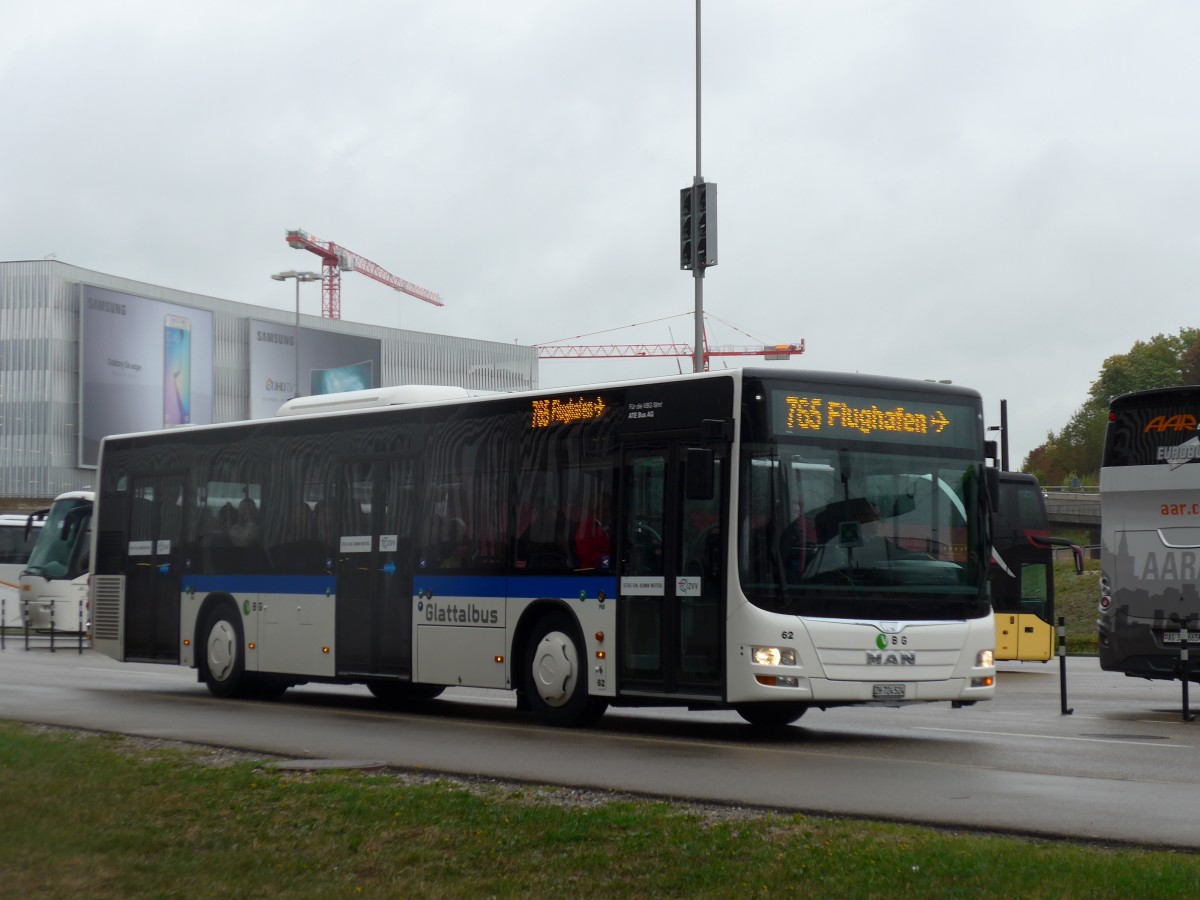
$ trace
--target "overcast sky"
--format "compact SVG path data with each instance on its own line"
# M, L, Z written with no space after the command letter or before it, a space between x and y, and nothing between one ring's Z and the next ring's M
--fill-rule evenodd
M678 268L678 193L695 175L695 26L692 0L428 0L424 2L75 2L0 0L1 259L55 258L105 273L244 302L292 309L294 286L269 280L273 271L318 268L318 257L286 247L284 232L297 227L342 245L444 298L440 309L349 273L342 281L342 318L468 337L536 343L605 331L578 343L691 341L694 280ZM707 271L704 294L713 345L806 341L801 367L941 379L978 388L992 425L1007 398L1013 466L1077 409L1105 359L1157 334L1196 325L1200 246L1199 4L1180 0L1045 2L707 0L703 6L702 176L719 184L719 265ZM541 383L547 387L674 372L688 360L541 362ZM318 285L303 285L302 309L319 313Z

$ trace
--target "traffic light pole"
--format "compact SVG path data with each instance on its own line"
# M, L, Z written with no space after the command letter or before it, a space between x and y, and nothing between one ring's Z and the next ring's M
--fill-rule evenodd
M701 0L696 0L695 5L695 149L696 163L692 194L693 198L697 198L703 181L701 159ZM695 261L693 269L694 285L694 341L693 372L700 372L705 369L703 308L703 281L705 262L696 252L695 240L693 242L693 250ZM693 209L694 213L698 213L699 209Z
M701 149L701 0L695 1L695 104L696 108L695 123L696 128L695 143L696 166L693 184L693 198L697 195L702 180ZM693 271L694 281L694 343L693 372L701 372L704 368L705 357L703 344L704 338L703 315L703 284L704 266L703 261L697 258Z

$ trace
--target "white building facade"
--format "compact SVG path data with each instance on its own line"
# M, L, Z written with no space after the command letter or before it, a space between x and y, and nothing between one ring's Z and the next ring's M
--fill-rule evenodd
M56 260L0 262L0 510L34 508L62 492L92 486L97 445L103 435L191 424L219 423L267 416L291 396L403 384L441 384L487 391L526 390L537 386L537 351L533 347L404 330L304 315L283 310L250 305L149 284L76 267Z

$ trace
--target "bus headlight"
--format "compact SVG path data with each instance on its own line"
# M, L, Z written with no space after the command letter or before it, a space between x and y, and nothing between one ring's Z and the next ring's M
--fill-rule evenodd
M979 651L975 664L977 668L990 668L994 666L994 651L990 649Z
M796 665L796 654L793 648L786 648L754 646L752 650L752 660L755 664L771 666L787 665L792 666Z

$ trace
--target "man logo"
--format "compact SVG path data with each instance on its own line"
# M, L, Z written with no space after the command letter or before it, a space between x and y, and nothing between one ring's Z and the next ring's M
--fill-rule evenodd
M866 655L866 665L871 666L917 666L915 652L889 653L885 654L868 651Z

